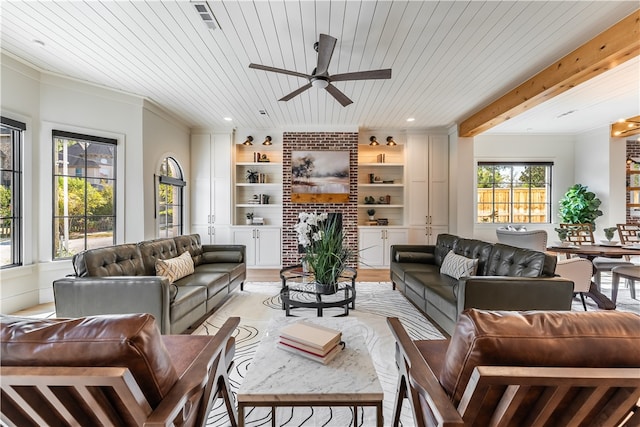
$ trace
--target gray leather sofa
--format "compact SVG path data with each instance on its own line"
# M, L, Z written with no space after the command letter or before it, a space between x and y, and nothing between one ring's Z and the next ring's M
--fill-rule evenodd
M541 252L499 244L494 244L478 240L461 238L450 234L439 234L435 245L395 245L391 247L390 273L393 286L401 292L417 307L449 334L453 333L459 315L465 308L473 308L493 310L570 310L573 293L573 281L554 276L556 258ZM440 273L440 267L446 255L451 250L456 254L478 260L476 275L457 279Z
M144 241L134 244L124 244L84 251L73 256L75 275L56 280L53 285L56 313L57 317L77 317L104 314L148 313L154 316L162 334L179 334L198 322L222 303L231 292L239 286L241 290L246 277L245 245L202 245L198 234ZM177 257L188 250L195 265L194 273L170 283L166 277L155 275L155 263L157 259L164 260Z

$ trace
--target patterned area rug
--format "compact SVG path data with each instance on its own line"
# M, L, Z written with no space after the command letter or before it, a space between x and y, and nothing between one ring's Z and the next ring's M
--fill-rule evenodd
M386 321L386 317L399 317L413 339L442 339L443 335L398 292L392 290L390 283L360 282L357 287L356 310L350 310L349 318L355 318L363 325L362 330L384 392L383 412L386 426L390 424L397 380L397 369L395 365L395 342ZM237 334L235 365L230 375L232 391L236 392L250 365L255 350L270 319L284 317L279 296L280 283L246 283L244 291L234 293L229 300L196 330L193 334L214 334L228 316L241 316L241 321ZM353 425L353 414L350 408L297 407L293 408L279 408L276 415L277 426L312 426L345 427ZM262 408L252 408L245 419L247 426L271 426L270 410ZM209 416L207 427L218 427L230 425L220 398ZM366 408L358 414L358 426L374 426L375 414L372 408ZM414 426L409 406L406 402L402 412L402 426ZM295 315L303 317L315 317L315 310L295 309ZM335 313L325 308L325 316L340 314L343 309L336 309Z

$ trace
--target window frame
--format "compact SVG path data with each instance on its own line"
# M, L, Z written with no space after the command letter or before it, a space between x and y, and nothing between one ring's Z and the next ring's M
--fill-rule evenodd
M8 172L12 175L11 184L11 199L13 208L10 216L1 218L11 220L11 238L10 263L0 265L0 269L4 269L18 267L22 266L24 261L23 256L24 238L23 227L24 219L23 215L24 209L23 191L24 185L24 148L25 133L27 128L25 123L2 116L0 116L0 123L11 131L11 162L10 169L4 169L0 164L0 169L3 173Z
M52 171L52 231L51 236L52 260L57 261L70 259L74 255L66 256L58 256L56 249L56 221L65 217L58 214L57 203L57 181L59 176L65 176L60 173L56 173L56 164L58 161L56 146L56 139L64 139L93 144L100 144L113 146L113 161L111 166L113 177L107 179L112 182L113 193L112 197L113 201L112 215L108 216L102 215L100 216L112 218L112 241L109 245L115 245L117 241L118 203L118 170L119 166L117 161L118 155L118 139L67 131L52 129L52 152L53 156ZM84 215L82 216L85 226L83 241L83 247L86 251L88 247L88 236L86 225L89 217L94 217L96 216L87 214L87 191L84 192ZM66 176L70 177L81 178L85 181L85 189L89 180L97 178L91 177L86 174L79 176L69 173ZM89 160L88 156L84 157L84 170L86 171Z
M184 187L188 184L184 179L184 175L183 170L180 164L174 156L168 155L161 160L160 173L154 179L156 186L154 190L155 201L155 211L156 233L156 238L172 237L176 237L168 234L169 227L164 228L165 233L163 234L160 222L161 218L160 212L162 206L179 206L180 208L177 217L179 220L177 235L184 235L185 199ZM159 193L163 185L166 185L177 188L179 192L180 204L161 205L162 200ZM161 174L169 169L168 163L170 159L173 162L180 177L174 177ZM174 214L172 218L177 218Z
M552 203L552 192L553 170L554 162L550 161L479 161L476 163L475 174L475 224L510 224L514 223L523 224L553 224L552 217L553 208ZM547 189L547 198L545 204L547 210L546 215L547 220L544 222L531 222L532 202L532 189L537 187L529 186L529 193L527 205L528 207L528 221L514 221L514 202L513 197L510 197L509 206L509 221L501 222L495 220L495 217L488 221L479 221L480 215L480 208L478 190L480 189L478 181L478 172L480 167L511 167L511 179L509 183L510 194L513 195L514 188L513 183L513 168L532 166L542 166L548 168L548 176L545 181L545 185ZM496 202L494 196L492 199L492 212L496 212L495 206ZM495 193L496 186L495 181L491 186Z

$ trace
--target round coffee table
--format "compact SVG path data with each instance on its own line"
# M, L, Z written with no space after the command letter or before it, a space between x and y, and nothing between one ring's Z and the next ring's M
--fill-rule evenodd
M282 309L286 311L286 316L292 316L291 310L295 308L312 308L317 310L317 316L322 318L324 309L340 307L344 308L344 312L335 316L348 316L350 308L355 309L356 290L355 281L357 274L356 270L351 268L346 268L341 275L338 287L335 293L327 294L317 288L314 279L313 273L305 271L301 265L296 265L284 268L280 272L280 277L282 281L282 287L280 292L280 296L282 301Z

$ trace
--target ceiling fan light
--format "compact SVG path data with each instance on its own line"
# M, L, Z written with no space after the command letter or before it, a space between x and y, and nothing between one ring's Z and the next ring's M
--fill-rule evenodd
M272 137L267 135L262 145L268 146L272 145Z
M247 136L246 140L243 143L243 145L247 146L251 146L252 145L253 137L251 136Z
M329 82L328 81L323 79L318 78L311 81L312 86L316 88L322 89L326 88L329 84Z
M376 137L377 136L371 136L370 139L370 146L376 146L380 145L377 140Z
M397 144L393 139L393 137L391 136L389 136L386 138L387 144L385 145L390 146L396 146Z

